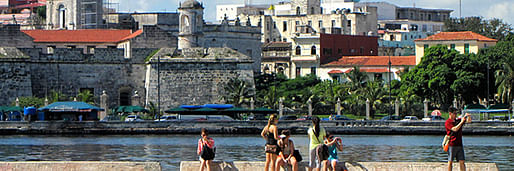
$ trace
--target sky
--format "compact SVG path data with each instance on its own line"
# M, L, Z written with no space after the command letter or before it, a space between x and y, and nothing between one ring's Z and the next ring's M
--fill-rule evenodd
M462 0L462 17L473 16L482 16L487 19L492 18L498 18L510 24L514 24L514 0ZM176 12L179 2L182 2L186 0L109 0L112 2L117 2L119 11L128 12L132 12L136 11L143 12L153 12L160 11ZM459 17L459 0L361 0L361 2L370 2L385 1L401 7L410 7L414 6L421 8L432 8L451 9L455 11L450 14L454 17ZM244 4L244 0L197 0L203 2L205 9L204 14L205 12L204 19L207 21L214 21L216 14L216 5L227 4ZM251 0L253 4L275 4L282 1L290 1L288 0Z

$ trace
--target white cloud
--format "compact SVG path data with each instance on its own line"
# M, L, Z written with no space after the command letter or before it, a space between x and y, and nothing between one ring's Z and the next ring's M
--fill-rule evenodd
M502 3L495 4L489 7L489 9L482 12L482 15L487 18L498 18L502 19L510 24L514 24L514 19L511 17L514 16L514 11L511 10L514 9L514 3L508 2L504 2Z

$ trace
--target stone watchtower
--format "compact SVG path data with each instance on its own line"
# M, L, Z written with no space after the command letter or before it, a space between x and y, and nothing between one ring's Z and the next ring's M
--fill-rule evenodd
M202 43L203 33L203 27L204 23L203 16L203 12L204 8L198 1L194 0L187 0L180 4L178 10L179 14L180 14L178 42L178 49L182 49L196 47L200 47Z

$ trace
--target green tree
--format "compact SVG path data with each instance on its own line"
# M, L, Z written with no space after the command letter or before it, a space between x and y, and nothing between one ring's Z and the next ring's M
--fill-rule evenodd
M28 106L37 107L35 108L43 107L44 103L44 98L32 97L19 97L19 103L20 107L30 107ZM11 104L14 106L16 103L15 99Z
M284 106L291 106L295 105L297 107L305 109L307 108L307 102L309 98L313 97L313 95L310 88L316 85L321 81L315 75L306 75L308 76L299 77L282 82L277 89L277 97L284 97Z
M225 103L233 104L236 106L240 106L244 103L250 101L254 94L254 90L251 86L251 85L244 81L237 79L231 79L226 85L224 89L225 90L225 94L222 98L227 102Z
M349 80L351 82L349 82L351 90L354 91L364 86L366 81L368 78L368 77L365 73L361 72L359 67L357 66L356 65L353 69L353 70L346 74L345 75Z
M49 99L49 102L52 103L60 101L65 101L69 100L69 97L68 97L62 93L57 91L51 91L51 95Z
M514 96L512 91L514 86L514 72L513 70L514 66L514 62L512 61L508 63L504 63L503 68L503 69L496 71L496 85L498 86L497 91L500 97L500 101L503 103L509 104L513 99L513 95Z
M85 91L81 91L77 96L78 98L77 100L85 102L90 104L94 104L94 95L89 91L91 90L83 90Z
M274 107L277 103L278 99L277 92L277 88L281 83L287 81L288 79L284 76L285 75L272 73L273 74L262 74L255 77L256 101L256 105L258 106L262 106L274 108Z
M481 17L474 16L476 17L455 18L451 18L445 21L445 25L446 31L454 32L455 31L472 31L487 37L492 38L499 40L502 40L509 34L514 30L509 23L505 23L500 19L494 18L489 20L485 20Z
M466 102L471 102L479 95L476 91L480 86L480 81L484 79L484 75L478 68L484 67L476 55L468 55L460 54L455 50L450 50L445 46L436 46L427 49L420 63L412 70L402 76L403 83L401 87L401 91L413 93L420 97L428 99L439 107L448 105L452 103L454 97L461 94Z
M371 110L371 117L374 118L375 110L376 112L377 103L381 103L381 100L387 97L386 95L388 91L385 89L383 81L368 81L365 86L361 88L357 91L361 96L364 100L368 100L369 98Z
M316 110L314 111L321 113L333 113L335 110L335 105L337 104L337 100L339 99L343 101L345 100L345 99L348 95L348 90L349 88L343 84L340 84L336 82L330 80L326 80L319 83L312 87L311 86L311 91L315 100L313 100L314 104Z

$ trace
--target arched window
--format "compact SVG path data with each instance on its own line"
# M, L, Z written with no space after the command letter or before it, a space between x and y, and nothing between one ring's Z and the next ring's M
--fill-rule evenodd
M301 50L300 46L297 46L295 52L296 50L295 55L301 55Z
M316 46L313 45L311 48L311 55L316 55Z
M300 13L300 7L297 7L296 10L296 15L298 15L299 17Z
M65 28L66 18L66 7L65 9L64 5L60 4L58 9L59 11L59 27L61 28Z
M314 11L314 7L311 7L311 11L310 14L314 14L315 12Z

